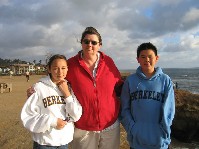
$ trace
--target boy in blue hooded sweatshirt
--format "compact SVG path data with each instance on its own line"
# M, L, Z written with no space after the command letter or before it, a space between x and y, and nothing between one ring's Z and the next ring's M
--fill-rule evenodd
M137 60L140 65L137 69L135 74L133 74L127 77L124 83L121 96L121 122L127 133L127 139L131 148L132 149L167 149L171 141L170 137L172 121L174 117L175 111L175 100L174 95L173 84L169 76L163 73L160 67L155 68L155 64L156 64L159 58L156 47L150 43L144 43L137 47Z

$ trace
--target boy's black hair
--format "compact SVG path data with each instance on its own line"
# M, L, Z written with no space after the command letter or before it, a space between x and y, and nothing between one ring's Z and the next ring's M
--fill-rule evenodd
M139 47L138 45L137 52L137 59L140 55L141 51L150 49L154 51L154 52L157 57L157 49L152 43L148 42L149 43L142 43Z

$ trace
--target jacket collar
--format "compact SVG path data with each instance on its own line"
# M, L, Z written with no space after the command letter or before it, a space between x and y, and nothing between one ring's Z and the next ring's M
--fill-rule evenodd
M78 56L78 60L82 60L82 56L81 55L83 51L84 50L80 50L77 55ZM100 59L102 59L103 60L105 56L105 54L103 52L99 51L98 51L100 54Z

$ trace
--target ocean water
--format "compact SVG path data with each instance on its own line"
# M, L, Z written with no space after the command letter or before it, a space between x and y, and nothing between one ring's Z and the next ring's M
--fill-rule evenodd
M190 91L190 92L195 94L199 94L199 68L162 68L164 73L167 73L165 74L169 75L173 82L178 84L178 89L181 89ZM130 70L119 70L122 72L126 72L135 73L136 70L132 69L128 69Z
M170 69L166 68L168 69L163 69L163 72L169 75L174 83L178 82L178 88L181 89L187 90L195 94L199 94L199 68L190 68L184 69L180 68L180 69L175 68L174 70L174 68Z

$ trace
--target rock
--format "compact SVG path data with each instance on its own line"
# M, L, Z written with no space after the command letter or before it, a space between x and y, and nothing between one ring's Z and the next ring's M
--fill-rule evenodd
M172 126L172 131L171 135L177 139L181 141L187 142L196 141L198 142L199 140L199 95L197 94L193 94L187 91L181 90L175 90L175 91L176 111L174 120Z

